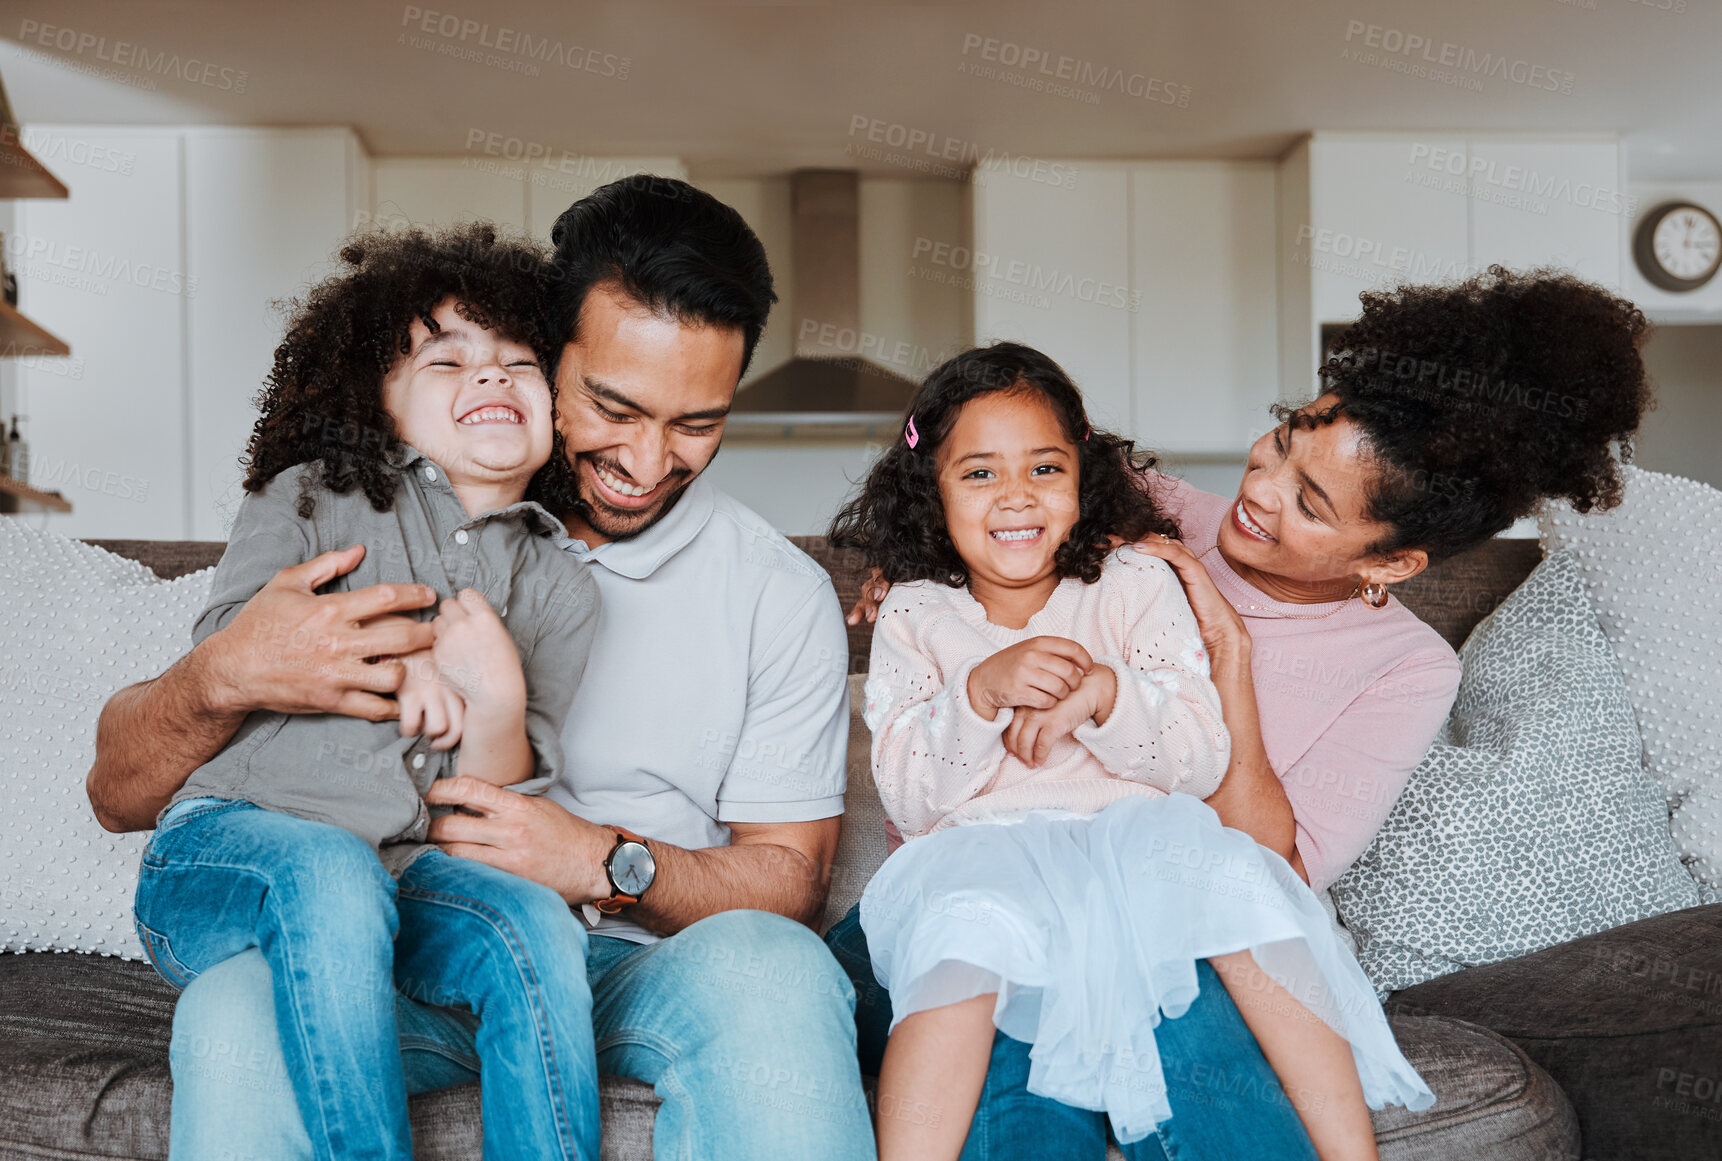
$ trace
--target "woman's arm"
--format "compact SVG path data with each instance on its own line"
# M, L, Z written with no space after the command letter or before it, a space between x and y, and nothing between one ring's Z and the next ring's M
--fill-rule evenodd
M1262 845L1282 856L1301 875L1308 878L1297 848L1297 824L1290 801L1268 757L1262 736L1252 672L1252 640L1241 616L1217 589L1199 559L1180 541L1149 540L1133 545L1137 550L1167 561L1174 568L1189 600L1210 660L1210 675L1220 695L1224 721L1231 738L1230 760L1218 790L1206 800L1227 826L1244 831Z

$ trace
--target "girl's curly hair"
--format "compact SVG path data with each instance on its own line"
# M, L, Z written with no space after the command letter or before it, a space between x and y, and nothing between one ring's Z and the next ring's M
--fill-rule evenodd
M1275 404L1274 416L1308 430L1344 415L1361 429L1365 447L1379 469L1366 491L1366 514L1391 529L1367 551L1381 555L1421 547L1433 563L1490 539L1547 497L1567 499L1580 513L1617 506L1624 494L1619 462L1631 460L1634 434L1653 397L1640 354L1649 326L1634 304L1566 273L1551 270L1517 273L1495 266L1458 284L1411 286L1361 295L1363 315L1336 339L1319 373L1323 391L1339 397L1335 405L1294 418L1295 407Z
M383 404L382 383L396 361L410 352L410 327L415 320L437 333L433 312L451 298L462 317L530 347L539 358L555 400L554 371L561 344L550 333L545 314L550 270L544 253L534 242L502 234L486 222L440 229L368 230L348 238L337 254L345 269L287 304L290 314L285 336L275 352L273 366L254 402L260 412L241 463L246 469L244 489L258 493L279 473L302 463L318 465L304 480L296 508L304 519L313 515L317 486L342 494L360 488L378 512L391 508L399 475L385 458L399 437ZM550 466L565 462L561 436L554 436Z
M1177 535L1177 526L1156 507L1140 476L1156 459L1126 439L1091 427L1079 392L1064 371L1043 353L1021 344L1001 342L961 353L933 370L911 399L908 411L919 437L915 447L898 438L876 461L857 495L835 517L828 536L835 546L856 549L893 584L928 578L956 588L968 584L969 572L948 534L938 481L938 454L965 403L991 393L1034 395L1046 400L1057 416L1064 436L1077 449L1079 515L1068 537L1055 553L1056 575L1097 582L1114 535L1130 542L1155 533Z

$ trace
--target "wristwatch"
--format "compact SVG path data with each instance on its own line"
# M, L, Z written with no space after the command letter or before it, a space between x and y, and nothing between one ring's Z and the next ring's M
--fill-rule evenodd
M656 870L655 860L643 837L618 826L610 826L616 833L616 841L603 864L614 893L610 898L593 901L597 911L606 914L614 914L637 902L654 881Z

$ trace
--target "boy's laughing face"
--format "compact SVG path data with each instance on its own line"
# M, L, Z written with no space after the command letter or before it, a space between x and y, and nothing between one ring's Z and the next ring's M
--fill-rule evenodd
M545 372L531 348L463 318L450 298L432 312L439 329L434 335L420 320L411 323L410 352L399 359L383 382L383 401L396 426L397 435L442 467L453 485L518 486L522 495L532 475L547 462L552 449L553 425L551 397Z

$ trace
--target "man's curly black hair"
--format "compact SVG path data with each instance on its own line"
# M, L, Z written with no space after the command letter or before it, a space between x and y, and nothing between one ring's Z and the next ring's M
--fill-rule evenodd
M320 471L307 475L297 506L302 518L314 512L316 485L341 494L360 488L376 511L391 508L399 475L384 458L399 440L394 423L384 408L382 383L396 361L410 352L410 327L415 320L437 333L433 312L451 298L462 317L532 348L544 369L555 408L554 369L561 346L548 328L545 310L550 269L544 252L531 241L502 234L490 223L476 223L441 229L369 230L351 236L337 252L345 270L313 286L301 299L291 301L286 335L275 351L273 366L254 402L261 412L241 462L248 470L242 485L249 492L260 492L278 473L300 464L317 463ZM565 460L560 434L554 437L550 466Z
M934 369L914 394L908 409L919 438L914 448L901 436L876 460L859 493L836 516L829 532L834 546L857 549L892 584L928 578L956 588L968 584L969 572L949 536L938 481L938 454L965 403L990 393L1033 394L1047 401L1057 416L1064 436L1077 448L1079 516L1054 558L1057 575L1096 582L1115 535L1129 542L1157 533L1177 536L1177 526L1159 510L1137 474L1154 465L1155 459L1123 438L1091 427L1079 390L1053 360L1035 349L1008 341L963 352Z
M1481 543L1529 513L1542 497L1567 499L1580 513L1617 506L1624 492L1619 463L1631 459L1634 434L1653 397L1640 354L1649 324L1633 303L1564 272L1542 270L1518 273L1495 267L1457 284L1411 286L1362 294L1362 317L1338 336L1319 372L1323 391L1339 397L1334 406L1295 418L1301 430L1345 416L1361 429L1366 451L1379 469L1366 492L1366 514L1392 530L1368 549L1379 556L1420 547L1433 563ZM1293 420L1296 407L1282 404L1272 408L1279 421Z

